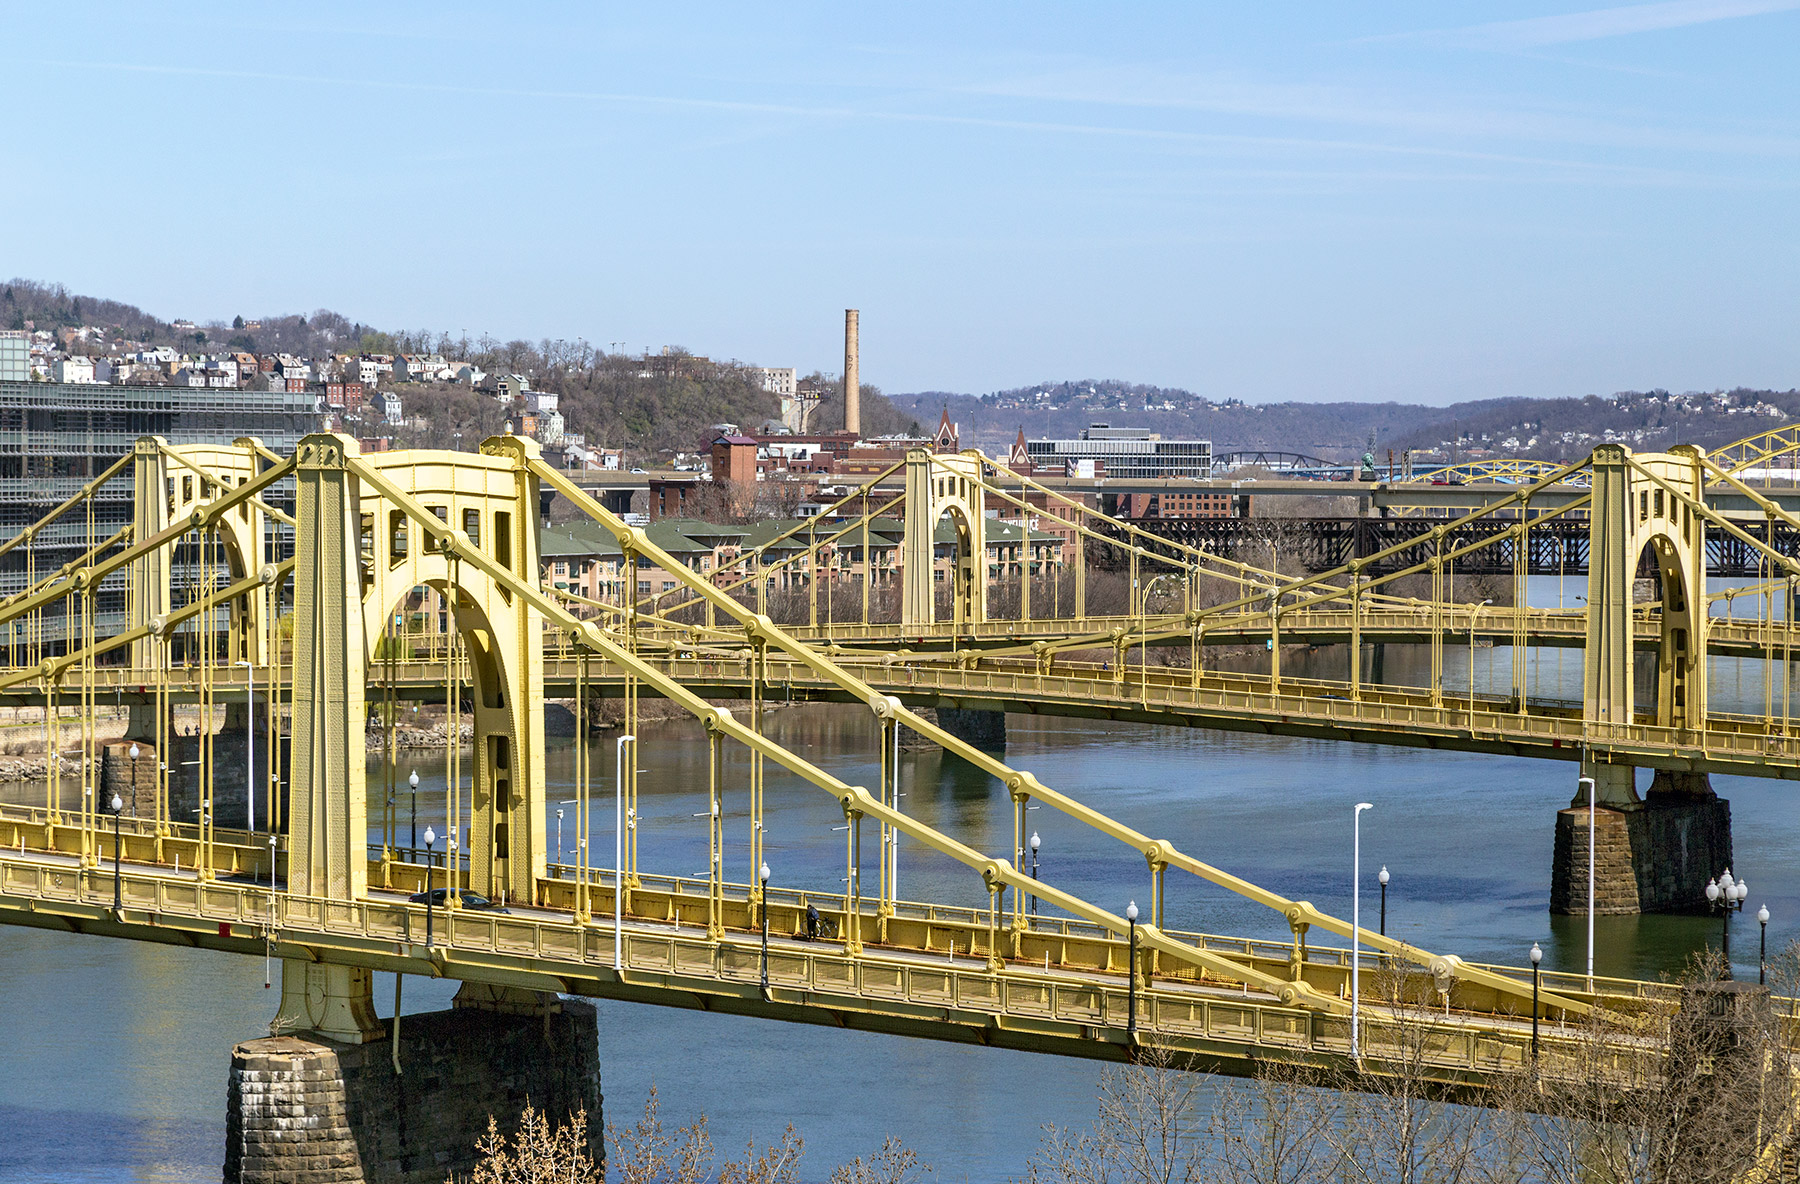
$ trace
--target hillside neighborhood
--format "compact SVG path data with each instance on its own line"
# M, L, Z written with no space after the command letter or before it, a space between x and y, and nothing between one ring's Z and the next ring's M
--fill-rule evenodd
M1365 402L1263 402L1111 379L1047 382L979 395L940 391L890 396L859 381L864 414L860 432L844 432L844 384L841 374L713 360L674 345L627 355L573 343L453 339L446 334L382 332L329 311L226 322L162 321L126 303L69 294L59 286L14 278L0 295L0 380L312 395L321 428L355 436L367 452L398 447L466 447L506 429L539 441L555 464L575 470L705 471L713 438L739 432L758 440L761 469L812 479L873 471L910 441L934 438L921 424L955 423L961 444L1004 455L1018 439L1072 438L1095 424L1125 424L1153 439L1208 441L1217 457L1248 450L1274 450L1342 465L1391 451L1418 464L1454 464L1509 456L1564 461L1605 442L1647 449L1683 442L1714 448L1774 422L1800 418L1800 390L1631 391L1574 398L1498 398L1436 406Z
M529 378L518 374L489 374L473 362L429 354L339 353L309 358L284 352L254 353L242 350L183 352L169 346L106 339L105 331L85 326L54 334L47 330L0 330L0 379L44 381L66 384L309 393L315 396L321 430L342 431L358 437L366 451L379 451L391 446L396 430L422 427L418 414L407 416L406 387L460 386L492 398L513 432L539 440L570 468L615 469L621 466L622 450L590 447L580 433L567 432L554 392L532 390ZM26 352L27 365L6 367L9 354L14 359Z

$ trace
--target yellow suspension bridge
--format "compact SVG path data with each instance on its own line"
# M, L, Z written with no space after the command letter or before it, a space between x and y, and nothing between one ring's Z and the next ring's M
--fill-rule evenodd
M480 452L361 453L350 438L315 434L284 458L250 440L201 448L149 440L0 552L87 519L86 552L0 603L0 700L79 713L78 786L51 759L44 806L0 806L0 922L260 954L280 961L284 1028L354 1043L381 1035L369 989L372 971L451 978L492 987L621 998L1105 1058L1157 1047L1233 1072L1266 1058L1379 1069L1397 1018L1352 996L1354 956L1403 974L1409 999L1429 1007L1431 1073L1447 1085L1473 1087L1524 1064L1542 1016L1548 1073L1570 1025L1595 1012L1649 1018L1678 1005L1671 987L1623 980L1526 972L1418 949L1287 898L1130 826L964 740L916 707L951 706L1082 715L1580 760L1602 803L1634 801L1633 770L1800 777L1785 688L1798 561L1773 547L1773 525L1800 525L1736 471L1800 447L1787 428L1718 459L1690 447L1642 456L1610 444L1578 463L1534 470L1467 519L1501 524L1478 542L1459 543L1449 524L1327 572L1283 573L1101 521L1092 509L976 453L914 453L807 528L804 548L746 550L723 572L693 573L510 435L485 441ZM692 878L638 865L635 718L645 695L667 699L705 723L708 773L691 790L710 827L708 872ZM830 795L844 814L844 891L827 897L726 878L726 844L764 865L764 778L775 768ZM392 795L370 797L367 720L387 731L381 776L394 785L396 703L441 701L450 738L471 725L472 750L449 743L447 851L425 855L402 843ZM556 492L638 558L681 575L682 596L610 605L542 587L537 553L544 492ZM990 851L908 814L899 801L897 745L912 731L993 776L1011 796L1011 847ZM1145 859L1142 917L1087 900L1020 870L1030 807L1055 810ZM876 785L850 785L768 735L765 709L792 696L856 702L877 721ZM583 721L598 698L622 699L626 732L609 754L577 728L577 862L548 859L544 718L549 698L569 700ZM236 708L266 754L249 827L222 826L209 722L191 786L176 765L175 707ZM853 589L854 621L818 611L820 548L868 541L872 522L902 516L896 619L882 621L868 578ZM1051 525L1077 547L1068 599L1028 560L1015 565L1016 614L990 616L989 510ZM1586 607L1573 613L1525 607L1529 533L1561 517L1587 523ZM1165 915L1169 874L1209 882L1274 911L1292 939L1270 942L1192 932ZM1763 558L1756 620L1714 618L1706 585L1704 534L1720 529ZM899 838L978 881L985 908L907 899L899 891ZM1761 659L1771 673L1761 715L1711 710L1706 665L1714 655ZM1446 686L1446 652L1479 636L1512 650L1511 692ZM1556 645L1584 651L1580 701L1547 703L1530 694L1528 653ZM1457 566L1483 547L1514 557L1509 604L1458 600ZM1364 667L1366 648L1392 642L1430 651L1424 686L1397 686ZM1344 678L1284 676L1283 649L1298 643L1343 647ZM1087 612L1090 549L1129 577L1124 611ZM134 523L105 538L93 528L92 499L113 481L133 483ZM780 625L768 611L776 576L790 564L807 574L807 622ZM447 605L448 630L419 635L397 610L422 586ZM93 726L97 707L129 706L130 764ZM108 766L147 804L131 819L105 803ZM1266 669L1225 669L1208 652L1250 643ZM627 823L615 834L597 803L612 772ZM95 606L124 587L125 627L101 630ZM940 581L934 531L948 516L957 541ZM460 889L506 902L510 912L458 908ZM437 916L409 896L427 884L450 890ZM1721 488L1757 508L1725 515L1707 502ZM746 833L725 835L725 803L744 805ZM1655 674L1652 698L1638 702L1638 663ZM177 816L176 791L194 793L193 817ZM607 836L620 845L612 867L598 863Z

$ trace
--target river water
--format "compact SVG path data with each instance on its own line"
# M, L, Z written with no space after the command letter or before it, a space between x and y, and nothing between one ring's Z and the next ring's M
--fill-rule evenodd
M1009 717L1008 763L1253 882L1349 916L1352 804L1374 802L1363 823L1363 904L1372 923L1379 867L1390 868L1389 931L1426 948L1521 966L1532 941L1542 942L1547 968L1580 969L1585 957L1585 921L1546 913L1554 815L1574 793L1573 764L1017 715ZM216 1181L223 1156L225 1080L231 1045L263 1033L275 1007L259 959L0 927L0 1181ZM673 1125L707 1114L716 1145L728 1155L793 1123L808 1142L804 1179L824 1179L831 1166L898 1134L949 1180L995 1181L1019 1173L1047 1123L1087 1123L1101 1066L1095 1063L631 1004L600 1002L601 1064L608 1119L634 1120L653 1084ZM705 868L705 742L698 726L685 721L643 727L641 867L688 875ZM1772 947L1800 931L1800 825L1785 782L1715 776L1734 813L1737 872L1754 885L1747 912L1768 904ZM975 846L1004 855L1012 837L1004 789L959 760L931 752L903 757L904 808ZM777 885L837 891L842 873L841 813L830 796L787 777L770 776L768 860ZM1044 808L1028 815L1043 840L1043 877L1102 905L1148 904L1144 861ZM1716 919L1648 917L1598 920L1598 972L1655 977L1717 937ZM815 706L770 715L776 737L848 781L874 785L875 727L862 709ZM1286 938L1280 917L1211 885L1169 876L1170 927ZM981 904L980 881L965 869L909 845L900 853L903 896ZM1761 711L1762 671L1714 662L1715 708ZM745 879L747 822L739 793L727 799L727 877ZM442 764L421 761L420 825L442 826ZM1511 675L1506 649L1476 651L1477 688L1496 688ZM453 987L407 979L407 1012L447 1007ZM1579 680L1579 653L1544 653L1534 668L1542 682ZM565 744L549 753L550 799L570 797L572 755ZM1740 973L1755 974L1755 921L1738 920ZM1467 649L1446 646L1446 687L1467 685ZM380 975L375 997L384 1011L392 998L392 978ZM10 785L7 800L33 800L42 790ZM595 760L610 775L610 745L603 739ZM726 786L742 786L741 763L728 769Z

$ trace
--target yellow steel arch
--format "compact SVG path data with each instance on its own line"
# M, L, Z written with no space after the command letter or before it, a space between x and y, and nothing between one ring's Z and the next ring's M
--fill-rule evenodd
M1416 473L1409 483L1450 483L1455 484L1478 483L1525 484L1536 482L1565 468L1559 463L1523 458L1499 458L1444 466ZM1577 474L1568 474L1562 481L1568 484L1586 484Z
M1744 470L1762 466L1775 457L1800 452L1800 424L1791 424L1743 438L1714 451L1709 456L1725 473L1738 473Z
M265 467L259 441L246 438L229 445L194 444L173 446L158 438L140 442L138 488L135 516L138 537L150 537L167 526L191 523L217 536L232 581L257 574L269 560L266 542L267 504L255 497L240 499L229 512L201 520L196 512L256 478ZM230 660L262 664L267 660L265 623L269 610L267 589L258 588L231 605ZM153 575L134 583L134 625L168 610L166 568L160 589ZM147 568L166 561L166 550L144 560ZM161 490L152 489L161 480Z
M1789 424L1745 437L1712 451L1709 455L1724 472L1733 473L1762 466L1776 457L1800 453L1800 424ZM1538 479L1557 468L1554 463L1520 458L1499 458L1440 467L1419 472L1412 479L1414 483L1435 481L1516 483ZM1582 484L1586 482L1572 478L1567 483Z
M1703 728L1706 716L1706 675L1704 661L1709 617L1706 604L1704 519L1694 515L1705 485L1698 449L1679 447L1668 453L1633 454L1622 445L1603 445L1593 453L1593 502L1588 583L1588 631L1584 657L1584 711L1597 725L1634 725L1634 580L1640 558L1647 549L1656 563L1664 586L1658 612L1662 627L1658 666L1661 673L1657 724L1675 728Z

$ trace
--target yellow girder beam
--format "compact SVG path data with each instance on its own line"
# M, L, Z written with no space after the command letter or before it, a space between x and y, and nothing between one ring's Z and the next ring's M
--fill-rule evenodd
M20 668L9 673L0 673L0 690L41 678L47 683L71 666L126 646L132 642L159 632L154 625L147 624L129 629L57 658L47 658L38 666ZM206 610L228 602L266 584L277 581L293 569L294 559L269 566L263 570L170 611L162 620L162 633Z

